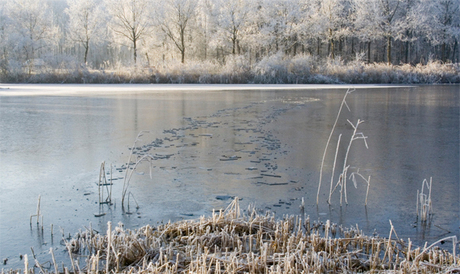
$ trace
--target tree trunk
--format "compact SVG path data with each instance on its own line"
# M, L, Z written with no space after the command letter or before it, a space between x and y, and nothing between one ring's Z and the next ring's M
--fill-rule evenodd
M317 38L317 52L318 58L320 55L320 49L321 43L320 38Z
M330 39L330 55L332 59L335 59L334 48L334 40L332 39Z
M184 64L185 62L185 30L186 29L182 28L180 34L181 44L181 48L180 53L181 51L181 63Z
M89 43L88 39L85 43L85 48L84 59L84 63L86 66L87 62L87 58L89 47Z
M405 62L406 64L409 63L409 62L410 57L409 59L410 48L409 50L410 45L409 41L406 41L405 50Z
M371 60L371 41L368 41L367 44L367 63L369 64Z
M458 46L458 42L459 41L455 40L452 54L452 62L454 63L459 61L458 58L458 53L457 56L457 61L456 58L456 54Z
M343 49L343 39L341 39L343 38L339 39L339 47L338 51L341 56Z
M335 59L334 48L334 40L331 38L330 41L330 55L332 59ZM331 37L332 37L332 29L329 29L330 38Z
M442 62L446 62L446 43L443 43L441 46L441 58Z
M388 65L391 65L391 36L388 36L387 39L387 61Z
M136 67L137 63L137 42L135 38L133 41L133 50L134 64Z
M234 55L236 54L237 40L236 31L237 31L235 27L233 27L232 36L232 54Z
M147 66L150 67L150 61L147 51L145 54L147 62Z
M355 54L354 43L354 39L355 38L351 37L351 52L354 57Z

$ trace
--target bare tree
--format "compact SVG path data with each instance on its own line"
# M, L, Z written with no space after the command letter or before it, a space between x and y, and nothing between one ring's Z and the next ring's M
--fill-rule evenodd
M20 59L27 61L29 66L29 74L34 66L34 59L37 58L37 51L49 45L47 40L51 39L53 31L55 31L48 7L45 1L39 0L12 0L7 2L7 10L11 23L12 29L10 35L11 41L14 41L14 47L18 52L22 52Z
M69 17L69 36L72 41L79 43L84 46L84 62L86 65L90 44L94 40L101 40L104 33L103 28L106 22L106 20L101 10L101 6L92 0L67 0L68 8L64 11Z
M151 26L151 22L149 12L152 9L151 0L105 0L107 8L112 17L111 24L111 28L115 34L130 41L133 51L133 56L134 64L137 65L137 54L139 41L149 34L149 29Z
M335 57L335 43L349 34L350 26L350 6L349 1L343 0L324 0L322 1L315 1L316 5L314 7L316 10L311 18L315 23L315 29L319 31L318 35L329 43L329 48L330 56L333 60Z
M243 34L242 28L247 24L249 20L247 18L251 8L250 1L244 0L230 1L223 0L219 1L216 1L215 12L217 21L218 29L218 35L221 35L230 41L232 45L232 55L240 54L240 45L241 37Z
M181 62L185 64L185 58L187 46L186 36L189 28L190 22L193 18L195 14L196 1L192 0L169 0L162 2L164 6L161 12L161 16L158 17L160 25L162 30L172 41L179 51L181 55Z

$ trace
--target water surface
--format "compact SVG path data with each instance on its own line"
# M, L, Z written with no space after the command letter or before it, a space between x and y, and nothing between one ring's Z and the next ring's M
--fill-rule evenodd
M409 238L419 244L459 233L459 86L360 87L346 98L350 111L344 108L331 141L324 168L324 177L317 207L316 198L322 154L346 88L278 89L227 90L194 88L161 91L145 86L101 86L102 92L91 93L85 86L27 86L35 92L5 92L7 87L2 85L0 101L0 259L9 258L6 268L23 267L18 254L31 254L31 245L41 262L50 261L49 249L54 248L59 261L65 261L67 255L61 243L62 233L67 237L90 225L95 229L104 232L108 221L124 223L127 228L135 228L164 221L195 218L226 206L230 202L224 196L239 197L244 208L253 203L262 212L268 210L280 217L284 214L300 214L301 198L305 199L305 213L314 221L332 220L346 227L358 225L366 234L388 235L391 220L400 238ZM343 133L338 156L337 169L341 167L352 129L347 119L354 123L359 119L364 120L358 130L367 136L368 150L360 139L353 142L348 160L351 169L371 178L368 205L364 206L366 185L359 180L356 190L350 181L347 189L348 205L340 206L338 189L332 196L330 207L326 202L329 194L331 172L338 135ZM130 183L129 190L139 206L130 198L129 215L121 211L121 195L126 163L137 135L142 130L149 130L136 143L136 158L151 154L154 159L151 164L140 164ZM433 179L433 215L425 225L416 220L416 195L424 179ZM98 206L98 180L100 164L104 161L108 167L113 164L113 205ZM30 226L29 217L35 213L39 194L44 217L43 230L34 223ZM47 88L65 92L46 92ZM105 212L103 217L94 216Z

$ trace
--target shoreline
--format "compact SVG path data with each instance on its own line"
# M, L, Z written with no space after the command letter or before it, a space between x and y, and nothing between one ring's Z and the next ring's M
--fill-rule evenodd
M343 84L445 84L460 83L460 63L444 63L437 61L430 62L425 65L420 64L413 66L408 64L390 65L383 63L367 63L358 61L349 63L321 63L299 62L292 59L259 66L245 66L238 63L234 63L223 66L208 63L170 64L156 68L145 68L128 66L102 69L97 69L84 66L72 69L56 69L51 67L27 72L19 68L12 71L0 72L0 81L7 83L24 83L115 84L137 83L142 84L205 84L209 85L218 84Z
M347 89L351 88L358 89L415 87L420 85L409 84L405 85L397 84L393 85L389 84L358 84L354 85L350 84L139 84L135 83L131 84L51 84L47 83L37 84L33 83L27 84L2 84L0 86L0 96L26 96L49 95L65 96L80 95L114 95L128 93L148 93L174 91L188 91L192 92L209 91L256 90L302 90L325 89Z

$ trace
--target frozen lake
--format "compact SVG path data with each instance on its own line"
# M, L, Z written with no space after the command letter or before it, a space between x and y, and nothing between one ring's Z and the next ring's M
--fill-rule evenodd
M410 238L418 244L429 243L446 236L459 234L459 119L460 86L358 86L346 99L351 111L343 109L326 158L324 177L318 207L316 199L322 154L347 86L319 86L183 85L12 85L0 84L0 259L8 258L6 269L24 267L19 254L31 254L31 245L41 263L50 260L49 250L54 247L58 262L66 260L67 254L61 243L62 234L72 235L91 224L94 229L105 233L107 221L122 222L130 229L148 224L194 218L225 207L230 201L226 197L239 197L244 208L253 203L261 211L270 210L280 217L284 214L300 214L301 199L305 198L305 212L312 221L332 221L347 227L358 225L365 233L388 236L391 220L400 238ZM360 139L354 142L348 159L349 169L371 177L368 205L364 206L366 186L359 180L356 190L350 180L347 190L348 204L340 207L338 189L333 193L331 206L327 204L334 153L339 132L343 134L339 158L343 160L352 129L346 119L356 123L357 119L365 120L358 128L367 138L368 150ZM139 131L147 131L136 144L135 157L152 154L152 168L146 163L140 164L132 178L128 190L140 206L138 210L132 197L128 215L121 210L121 196L126 164ZM425 225L416 220L416 196L424 178L433 180L433 215ZM98 187L99 167L104 160L108 171L113 164L113 206L99 206ZM30 215L35 214L40 194L44 228L29 224ZM55 233L51 237L51 224Z

